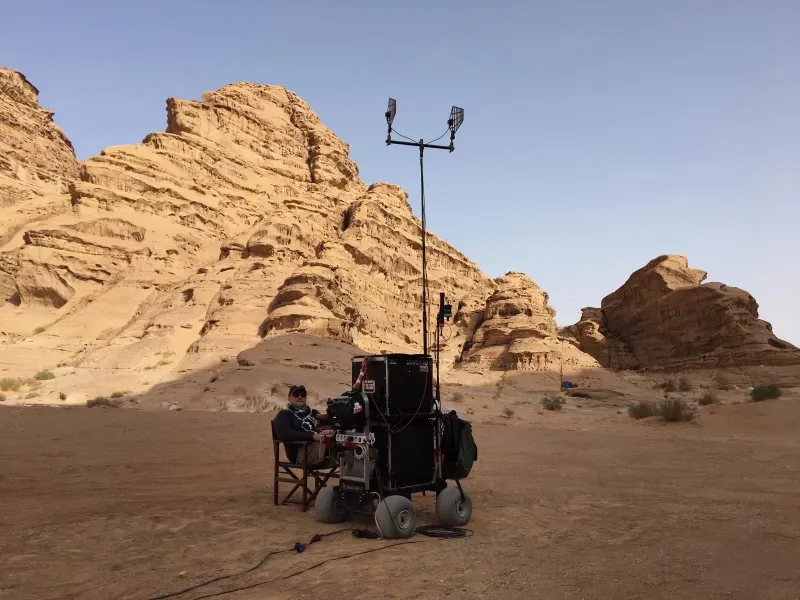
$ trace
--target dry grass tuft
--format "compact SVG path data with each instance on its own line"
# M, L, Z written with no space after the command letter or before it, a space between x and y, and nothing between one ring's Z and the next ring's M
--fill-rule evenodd
M643 401L639 401L628 406L628 413L631 418L638 419L646 418L654 416L657 412L656 407L652 402Z
M7 377L0 379L0 390L5 391L18 391L23 383L19 379Z
M658 414L663 420L668 422L689 421L693 420L695 413L683 399L677 398L670 398L659 401L658 408Z
M550 411L559 411L563 408L564 401L561 397L557 396L546 396L539 401L543 408Z
M716 395L713 391L706 391L698 400L698 405L704 406L714 404L718 404L719 401Z
M121 404L119 400L106 398L106 397L99 396L93 399L87 400L86 405L89 408L94 408L98 407L103 408L118 408Z

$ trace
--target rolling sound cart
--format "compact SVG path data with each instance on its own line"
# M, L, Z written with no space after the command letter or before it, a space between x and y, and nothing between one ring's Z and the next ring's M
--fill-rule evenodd
M315 505L318 518L325 523L345 522L353 513L373 516L382 538L408 537L414 533L417 523L411 494L432 492L436 494L436 513L439 524L450 527L467 525L472 515L471 497L461 486L460 480L466 477L477 455L469 423L458 418L457 413L442 414L439 392L438 368L434 385L432 356L422 354L359 355L352 359L352 390L328 401L328 416L336 432L328 444L339 463L341 476L338 485L325 487L318 494ZM444 294L440 294L439 323L450 317L450 307L444 304ZM436 362L438 367L440 327L437 327ZM448 480L455 480L455 487L448 487Z
M425 195L423 164L424 149L439 149L453 152L455 135L464 120L464 109L453 105L448 120L451 141L447 146L431 143L395 140L391 138L397 103L391 97L384 115L387 123L387 145L418 146L420 161L421 235L422 265L422 354L396 354L356 356L352 364L352 389L339 397L328 400L328 415L334 425L335 437L328 442L340 466L340 484L321 489L316 500L317 515L324 522L332 523L346 521L351 514L362 512L373 515L382 537L408 537L414 533L416 520L411 495L417 493L435 492L436 496L436 514L441 526L463 526L471 519L472 500L460 485L477 459L477 448L472 437L470 423L459 418L455 411L443 415L439 390L440 343L445 319L451 318L452 306L445 304L444 292L440 294L435 343L436 377L434 389L433 361L428 352L428 322ZM447 480L455 481L455 487L448 487Z

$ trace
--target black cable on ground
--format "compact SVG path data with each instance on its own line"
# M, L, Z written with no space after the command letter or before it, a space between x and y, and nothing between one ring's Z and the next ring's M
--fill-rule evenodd
M453 539L466 537L470 537L475 534L472 530L464 528L443 526L433 524L435 525L430 525L420 526L415 529L415 532L425 536L444 539Z
M196 597L192 600L205 600L209 598L214 598L237 592L244 591L272 583L285 580L307 572L313 569L334 561L350 558L403 545L419 543L433 543L422 540L412 540L387 545L343 556L335 557L321 561L301 570L291 573L282 577L262 581L240 587L218 592Z
M226 575L219 576L178 591L158 596L151 597L147 600L162 600L182 595L186 593L214 583L249 573L258 569L266 562L269 557L283 553L294 552L303 552L307 546L324 538L351 530L347 528L324 534L315 534L307 544L296 542L294 547L281 550L271 551L266 554L256 565L243 571L238 572Z
M281 550L268 552L255 566L240 572L216 577L176 592L149 598L148 600L162 600L175 597L211 584L220 581L247 574L256 570L263 565L270 556L291 552L303 552L307 546L330 536L349 531L356 537L370 539L377 539L379 535L366 529L347 528L324 534L317 534L306 544L296 542L294 547ZM330 562L354 557L391 548L395 546L418 543L427 543L423 540L408 540L378 547L348 555L330 558L319 562L300 570L281 577L197 597L192 600L200 600L218 597L233 593L250 589L271 583L288 579L307 572ZM475 533L467 528L449 527L437 525L427 525L416 527L415 532L427 537L432 537L440 540L470 537Z

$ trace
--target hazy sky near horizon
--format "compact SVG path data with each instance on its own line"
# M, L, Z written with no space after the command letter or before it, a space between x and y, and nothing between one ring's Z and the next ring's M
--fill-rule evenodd
M40 103L52 111L82 160L107 146L139 142L148 132L164 130L166 97L197 99L205 92L239 80L284 85L302 96L337 135L348 143L365 182L386 181L403 185L419 215L418 155L414 149L384 146L386 98L397 98L396 129L409 137L430 139L444 132L451 104L465 107L465 121L456 138L456 151L426 153L426 195L429 228L471 258L491 277L513 270L526 272L548 293L560 325L576 322L582 306L596 306L635 270L662 253L683 254L709 278L751 291L777 335L800 346L796 304L800 298L800 242L797 237L800 183L800 0L565 0L560 2L447 0L368 1L142 0L131 2L41 0L9 3L3 10L0 64L23 72L40 91Z

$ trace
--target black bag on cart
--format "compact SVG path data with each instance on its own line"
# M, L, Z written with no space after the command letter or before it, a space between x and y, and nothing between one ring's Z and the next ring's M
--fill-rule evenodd
M478 449L473 437L471 423L458 417L456 410L442 416L443 427L442 436L442 446L441 451L443 456L442 467L442 478L452 480L459 480L467 477L478 458Z

